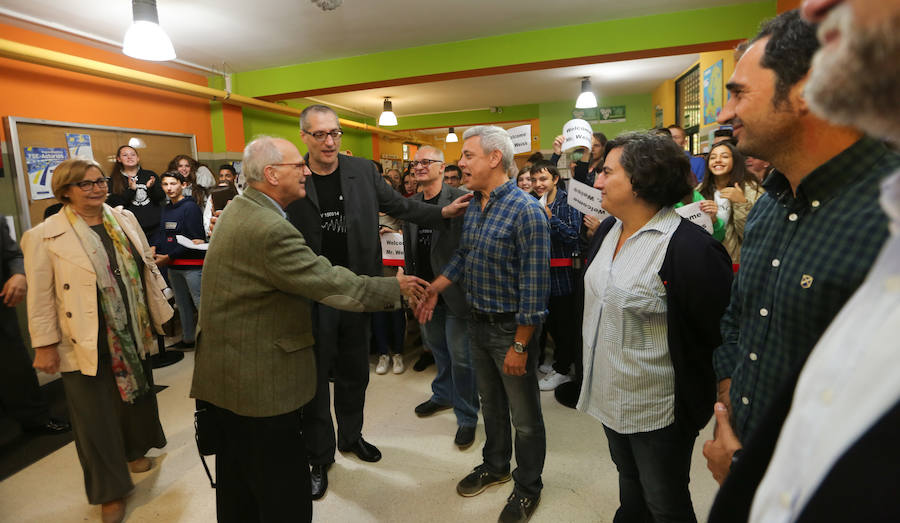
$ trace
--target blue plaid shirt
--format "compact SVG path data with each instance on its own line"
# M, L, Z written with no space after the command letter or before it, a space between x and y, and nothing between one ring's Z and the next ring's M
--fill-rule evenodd
M551 259L573 259L578 253L579 236L582 220L582 214L577 210L569 206L567 202L567 192L559 186L554 201L549 205L552 216L549 220L551 247ZM563 296L572 294L574 290L575 269L571 266L566 267L550 267L550 296Z
M482 194L476 191L464 217L462 238L458 249L443 271L444 276L455 282L465 275L464 285L468 302L475 310L492 313L516 312L516 323L523 325L540 325L546 316L550 283L549 279L550 239L546 215L537 200L517 187L514 179L496 188L490 193L488 202L482 211Z
M806 176L797 187L795 195L783 174L774 171L763 183L767 193L759 198L748 216L739 270L733 284L730 304L721 321L723 343L712 355L718 380L731 377L730 395L734 430L744 441L758 425L777 391L796 366L802 364L834 317L863 281L887 237L887 218L878 203L880 182L900 166L900 158L874 139L863 138Z

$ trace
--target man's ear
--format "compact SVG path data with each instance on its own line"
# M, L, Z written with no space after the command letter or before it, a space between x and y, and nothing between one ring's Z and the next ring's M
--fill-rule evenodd
M804 116L809 113L809 107L804 95L805 86L808 80L809 75L808 73L794 85L791 88L789 92L789 98L792 104L797 110L800 115Z
M492 168L496 168L501 163L502 159L502 153L496 149L490 152L489 159L489 164Z
M266 182L273 186L278 186L278 178L275 170L273 166L265 166L263 171L263 175Z

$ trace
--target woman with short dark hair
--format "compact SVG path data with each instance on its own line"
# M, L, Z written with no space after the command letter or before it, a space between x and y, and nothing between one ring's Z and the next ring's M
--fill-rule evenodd
M696 521L688 487L692 451L698 432L709 420L717 394L711 354L720 343L719 320L728 303L732 277L731 260L722 245L700 227L680 217L672 207L692 190L685 179L691 164L672 139L645 133L628 133L608 142L604 164L594 183L602 192L602 206L611 216L600 224L589 245L584 280L584 375L578 408L602 422L611 456L619 472L620 505L616 521Z

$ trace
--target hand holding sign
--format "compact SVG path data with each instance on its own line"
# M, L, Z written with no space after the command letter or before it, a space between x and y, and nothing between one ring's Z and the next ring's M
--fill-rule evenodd
M701 210L700 204L704 202L694 202L694 203L675 209L677 213L689 221L702 227L711 234L713 234L713 225L710 215Z
M561 146L562 152L569 153L580 148L591 149L593 131L589 123L584 120L578 119L574 119L567 122L563 128L563 134L565 141Z

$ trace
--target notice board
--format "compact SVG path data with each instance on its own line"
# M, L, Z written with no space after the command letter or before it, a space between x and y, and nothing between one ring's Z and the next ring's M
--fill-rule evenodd
M35 167L43 158L49 164L62 157L71 158L75 155L90 156L99 163L106 176L110 176L118 147L133 142L139 155L142 167L162 174L175 155L184 154L197 158L196 140L194 135L151 130L124 128L14 117L4 117L4 125L10 146L9 155L13 164L10 170L14 177L20 227L24 231L41 222L45 208L58 202L44 190L36 187L49 186L48 178L52 173L41 174ZM33 172L29 175L29 161Z

